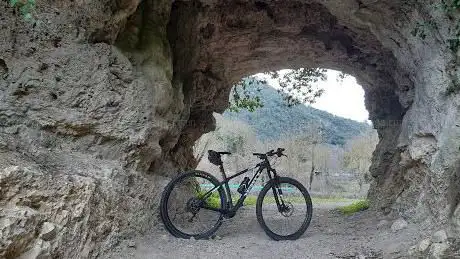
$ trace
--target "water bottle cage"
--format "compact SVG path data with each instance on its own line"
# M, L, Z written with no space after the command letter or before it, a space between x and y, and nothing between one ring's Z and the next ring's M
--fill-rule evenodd
M240 194L244 194L246 191L248 187L248 184L250 179L247 177L245 177L241 183L237 190Z

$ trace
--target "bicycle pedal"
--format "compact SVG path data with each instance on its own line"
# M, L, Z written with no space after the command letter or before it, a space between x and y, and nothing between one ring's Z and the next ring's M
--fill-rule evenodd
M225 222L231 221L231 218L225 218L225 216L222 220L222 223L227 223Z

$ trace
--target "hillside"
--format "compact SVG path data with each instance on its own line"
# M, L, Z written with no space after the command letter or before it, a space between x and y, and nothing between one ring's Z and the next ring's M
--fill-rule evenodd
M268 86L261 87L260 93L264 107L258 109L254 112L250 112L246 110L240 110L238 113L226 111L223 115L228 119L241 120L253 127L257 135L260 140L276 140L283 136L297 134L304 134L310 128L320 128L325 142L335 145L342 145L349 139L360 134L371 127L365 123L362 123L336 116L327 112L303 105L297 105L293 107L288 107L276 90Z

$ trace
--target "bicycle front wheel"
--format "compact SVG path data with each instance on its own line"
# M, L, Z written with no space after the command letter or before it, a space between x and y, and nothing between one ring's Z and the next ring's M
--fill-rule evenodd
M216 187L220 185L217 179L206 172L196 170L191 172L180 175L174 179L165 187L160 204L160 216L167 230L174 236L187 239L193 237L197 239L205 239L209 237L218 229L222 222L223 216L221 211L226 208L226 196L222 187Z
M276 179L270 180L261 191L258 197L256 207L257 220L268 236L275 240L293 240L297 239L305 232L309 225L312 217L312 203L309 193L303 185L294 179L286 177L279 177Z

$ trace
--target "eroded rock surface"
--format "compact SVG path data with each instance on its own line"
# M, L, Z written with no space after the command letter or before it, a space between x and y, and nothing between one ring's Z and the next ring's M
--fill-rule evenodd
M450 225L452 231L460 231L460 155L459 95L452 91L459 83L458 52L450 44L456 37L459 10L448 13L431 1L362 1L350 0L260 1L250 0L138 1L124 0L70 1L38 1L28 20L6 1L0 3L0 150L0 256L9 258L28 253L35 256L95 257L123 237L145 230L156 221L158 195L167 176L196 165L192 155L192 145L202 134L214 128L213 112L221 112L226 108L231 84L244 76L268 70L303 67L323 67L341 70L357 77L366 92L366 104L381 140L375 151L371 171L375 179L369 196L375 209L397 213L409 221L433 225ZM414 28L427 23L438 24L425 30L425 38L413 34Z

